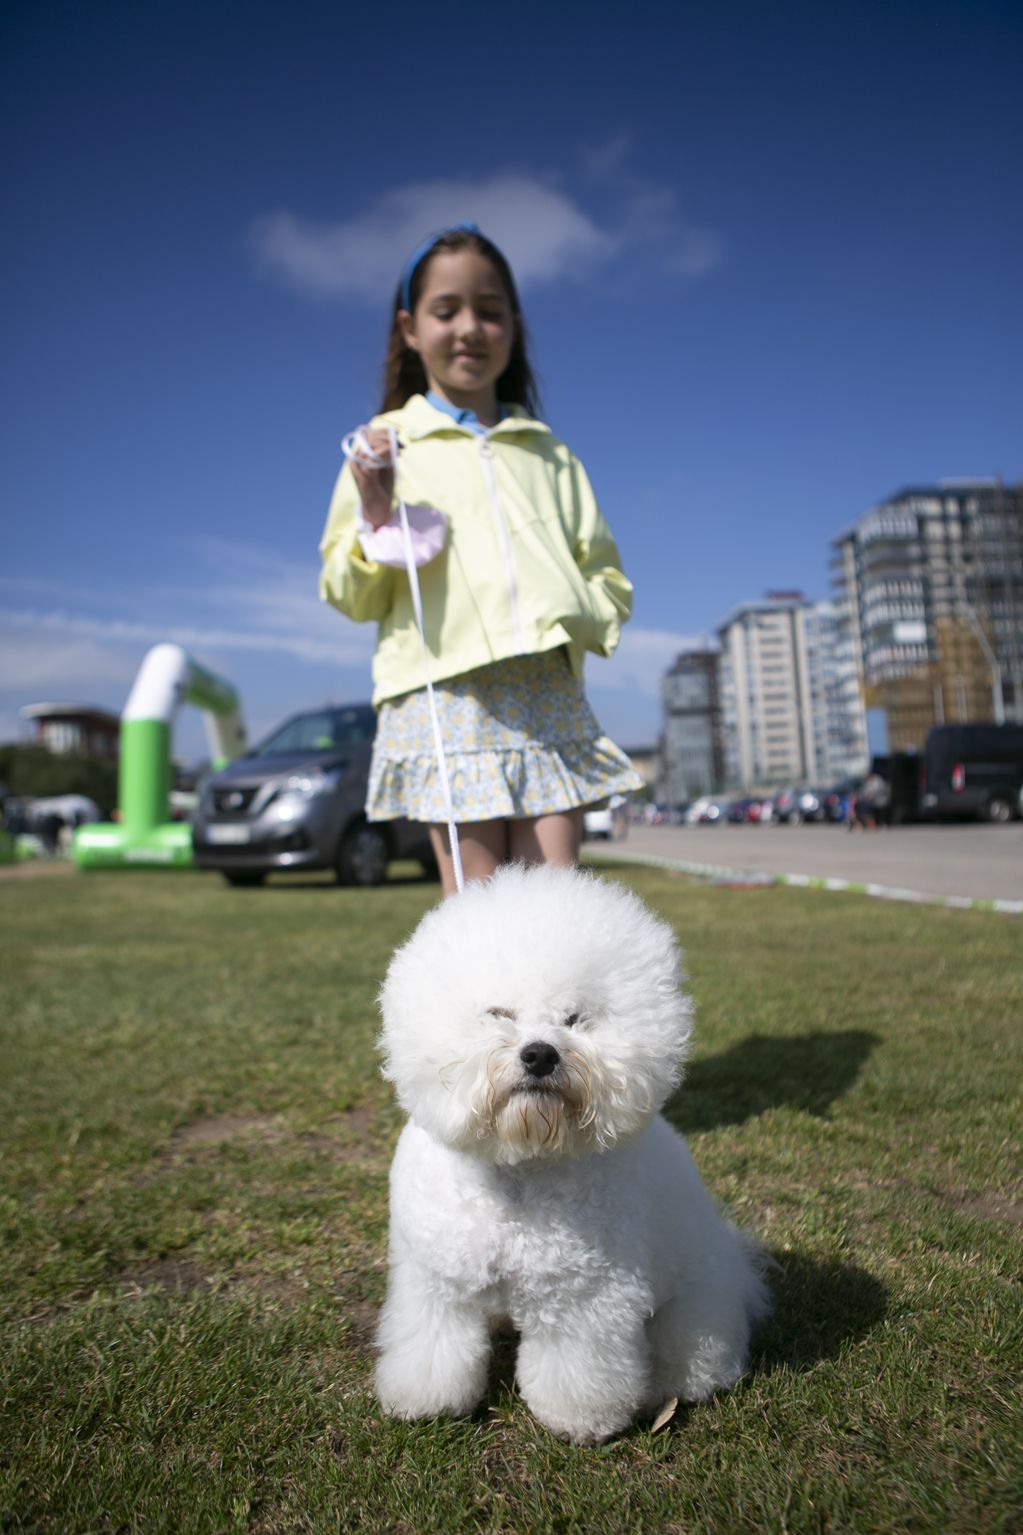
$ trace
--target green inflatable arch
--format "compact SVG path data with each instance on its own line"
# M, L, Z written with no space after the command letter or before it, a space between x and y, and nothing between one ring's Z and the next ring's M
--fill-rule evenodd
M83 826L74 835L72 857L80 869L139 866L188 867L192 864L191 825L170 820L171 756L172 727L178 708L186 702L203 708L214 767L222 766L245 750L245 735L237 696L231 685L193 661L179 645L161 644L150 649L143 661L121 717L119 771L119 821Z

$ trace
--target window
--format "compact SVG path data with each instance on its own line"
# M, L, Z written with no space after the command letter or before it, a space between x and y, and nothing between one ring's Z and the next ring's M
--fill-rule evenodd
M268 756L350 749L371 744L375 731L375 713L370 707L354 707L347 709L318 710L295 716L287 722L258 748L255 755Z

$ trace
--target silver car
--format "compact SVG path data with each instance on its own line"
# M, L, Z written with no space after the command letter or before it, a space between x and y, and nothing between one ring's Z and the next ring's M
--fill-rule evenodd
M331 706L296 714L254 749L205 781L193 821L193 857L198 868L218 870L231 885L258 885L272 871L334 869L342 884L367 886L382 883L392 858L417 859L428 873L436 873L426 826L402 820L369 824L364 811L371 748L376 726L375 710L366 703L338 707Z

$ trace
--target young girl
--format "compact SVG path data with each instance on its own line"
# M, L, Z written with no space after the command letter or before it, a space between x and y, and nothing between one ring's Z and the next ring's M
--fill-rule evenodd
M602 732L581 691L584 652L611 655L631 608L631 587L581 464L536 416L536 394L515 283L504 255L473 226L464 224L431 239L413 253L397 289L386 363L383 408L364 433L366 446L386 460L392 429L399 444L398 476L414 534L427 645L466 880L485 878L503 861L574 863L581 838L582 809L642 785L627 758ZM426 695L426 665L396 527L395 467L368 468L364 455L347 461L337 482L321 546L321 595L355 621L376 620L379 626L373 673L379 717L367 799L367 818L428 821L446 894L456 887Z

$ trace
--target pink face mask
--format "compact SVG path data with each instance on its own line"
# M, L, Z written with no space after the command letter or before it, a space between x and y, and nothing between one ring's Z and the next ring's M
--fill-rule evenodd
M429 506L408 505L406 509L414 561L417 566L423 566L432 561L444 546L447 528L447 518L443 513ZM399 519L396 513L389 521L376 529L366 526L359 532L359 542L367 560L385 565L404 568L406 564L405 544Z

